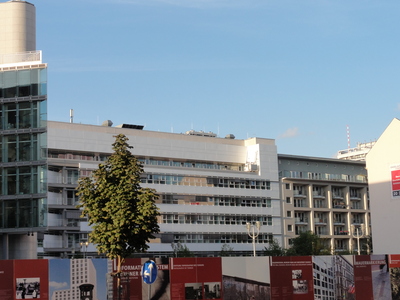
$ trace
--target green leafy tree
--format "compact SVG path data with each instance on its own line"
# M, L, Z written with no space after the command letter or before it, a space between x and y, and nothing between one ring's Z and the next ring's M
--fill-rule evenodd
M189 248L184 244L182 244L178 241L177 243L172 243L171 246L173 248L174 256L177 257L193 257L195 256L193 252L191 252Z
M366 239L365 243L362 244L361 249L362 254L370 255L373 251L373 248L372 237L373 236L369 235L365 237Z
M324 245L324 240L317 235L310 231L301 232L300 235L292 240L292 246L287 251L287 255L292 256L302 256L323 255L331 254L330 248Z
M279 243L277 239L273 239L273 241L269 242L268 247L265 247L265 248L264 252L266 256L285 256L287 255L286 251L287 253L286 249L282 248Z
M155 201L158 197L153 189L144 188L140 187L140 177L143 172L143 167L130 151L132 147L127 143L128 139L125 135L119 134L112 146L114 151L109 158L94 171L90 177L84 177L79 180L77 189L80 200L80 207L83 208L82 215L88 217L88 221L93 230L89 235L90 242L94 243L99 253L103 253L111 259L117 259L117 278L120 278L121 265L126 257L136 252L145 252L148 248L147 242L160 230L156 219L159 214Z
M221 249L220 253L219 253L221 257L228 256L233 256L234 254L234 248L227 244L223 244L221 248Z

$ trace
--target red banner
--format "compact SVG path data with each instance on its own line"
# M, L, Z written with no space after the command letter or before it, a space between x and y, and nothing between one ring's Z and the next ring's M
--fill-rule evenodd
M171 300L211 299L222 299L222 273L221 258L170 258L170 264L171 288Z
M270 267L271 279L271 299L281 300L290 299L314 299L313 282L313 269L312 256L307 257L271 257Z

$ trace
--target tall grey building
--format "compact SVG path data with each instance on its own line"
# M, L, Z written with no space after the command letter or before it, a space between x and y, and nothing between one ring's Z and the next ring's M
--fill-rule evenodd
M46 225L46 150L47 88L47 65L42 63L41 52L36 50L35 21L35 8L33 4L23 1L11 1L0 4L0 141L2 150L0 154L0 176L1 180L0 211L1 257L5 259L10 258L36 258L37 246L37 239L41 237Z

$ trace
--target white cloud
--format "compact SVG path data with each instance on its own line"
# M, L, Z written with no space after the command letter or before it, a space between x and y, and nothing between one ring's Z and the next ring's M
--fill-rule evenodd
M65 282L60 282L50 281L49 284L50 287L57 289L63 289L68 287L68 284Z
M296 127L291 128L287 129L284 133L279 136L278 138L291 138L299 135L299 129Z

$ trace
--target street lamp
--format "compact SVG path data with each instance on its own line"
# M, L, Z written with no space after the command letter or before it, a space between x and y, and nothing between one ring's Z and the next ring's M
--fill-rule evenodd
M257 238L260 232L260 229L261 225L259 221L257 221L256 220L255 225L250 223L251 222L247 222L246 225L248 235L252 238L253 248L253 255L255 258L256 254L255 239ZM255 232L255 229L257 229L257 232Z
M352 227L352 236L357 239L357 251L359 256L360 254L360 238L362 238L364 236L363 225L357 226L353 224Z
M80 243L81 248L84 247L84 253L83 251L84 255L84 258L86 258L87 246L88 248L89 243L88 241L84 242L83 241L81 242Z

